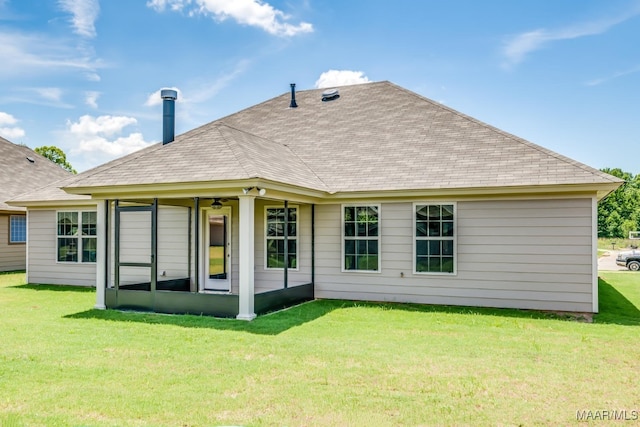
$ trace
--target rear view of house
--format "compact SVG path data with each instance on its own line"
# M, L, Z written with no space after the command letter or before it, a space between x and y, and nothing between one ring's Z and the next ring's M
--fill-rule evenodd
M95 265L95 275L74 277L98 288L96 307L141 309L172 313L185 312L232 316L247 320L275 305L308 298L326 298L597 312L597 201L621 185L621 180L502 131L387 81L329 89L287 93L174 137L172 124L166 122L163 142L90 170L64 183L17 199L14 203L39 211L42 221L30 232L41 233L38 245L57 257L55 283L64 283L63 269ZM95 216L74 210L50 208L74 197L93 202ZM76 255L64 260L72 245L91 245L86 262ZM174 90L162 91L167 112L173 112Z
M24 270L26 267L27 217L26 208L7 205L7 201L23 193L29 192L69 176L71 174L54 163L36 153L26 146L16 145L5 139L0 137L0 271Z

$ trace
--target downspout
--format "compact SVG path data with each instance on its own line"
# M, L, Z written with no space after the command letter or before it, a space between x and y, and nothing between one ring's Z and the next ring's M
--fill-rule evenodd
M192 244L192 209L189 205L189 207L187 207L188 213L188 235L187 258L188 259L187 266L187 275L190 276L190 270L192 263L192 254L191 250Z
M199 228L200 212L200 202L199 197L194 197L194 208L195 212L194 217L194 225L193 229L194 237L194 276L195 292L199 292L200 288L199 287L199 264L200 256L199 252L200 248L200 244L199 240L200 234Z
M104 259L105 267L104 271L105 277L105 301L106 299L106 290L109 286L109 265L110 267L109 258L109 241L110 233L109 229L110 217L110 201L105 199L105 226L104 251Z
M289 213L288 202L286 199L284 202L284 235L283 233L284 241L284 267L283 271L284 273L284 288L287 289L288 287L288 260L289 256L288 251L288 219Z
M315 204L312 204L311 207L311 283L314 290L315 295Z
M158 270L157 266L158 252L158 200L156 197L153 202L152 206L151 231L152 232L151 239L151 285L152 299L155 301L155 295L157 288L157 276ZM155 308L155 302L153 307Z
M118 305L118 294L120 282L120 217L119 200L116 199L114 203L115 216L114 221L114 269L115 267L114 276L114 284L116 292L116 308Z

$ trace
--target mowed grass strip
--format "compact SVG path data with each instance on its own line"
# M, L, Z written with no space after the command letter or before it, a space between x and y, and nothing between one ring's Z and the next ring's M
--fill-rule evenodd
M178 316L93 310L94 291L69 287L24 285L24 274L0 274L0 426L124 426L307 425L566 425L575 423L577 411L638 410L640 399L639 376L640 368L640 273L603 273L600 284L601 311L592 324L543 313L525 311L324 301L316 301L247 322L195 316Z

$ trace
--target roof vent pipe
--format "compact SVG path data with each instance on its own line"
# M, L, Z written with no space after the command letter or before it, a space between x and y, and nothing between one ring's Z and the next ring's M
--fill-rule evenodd
M175 136L175 101L177 98L177 91L170 89L161 89L161 97L163 100L163 146L173 141Z
M292 83L290 84L291 88L291 97L290 108L297 108L297 104L295 98L295 88L296 84L294 83Z

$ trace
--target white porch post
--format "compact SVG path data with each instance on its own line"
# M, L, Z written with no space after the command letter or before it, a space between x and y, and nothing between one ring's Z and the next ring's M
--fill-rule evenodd
M240 195L239 198L239 312L237 319L250 321L256 317L254 309L254 222L255 196L249 195Z
M105 252L105 243L107 234L106 225L106 208L105 201L99 200L97 204L97 219L96 260L96 300L95 309L106 309L105 301L106 283L106 274L107 268L106 264L107 256Z

